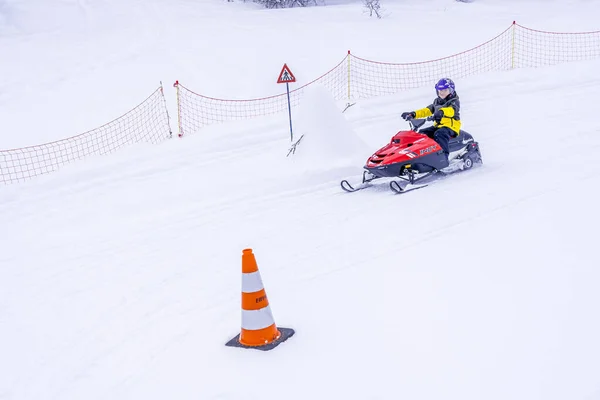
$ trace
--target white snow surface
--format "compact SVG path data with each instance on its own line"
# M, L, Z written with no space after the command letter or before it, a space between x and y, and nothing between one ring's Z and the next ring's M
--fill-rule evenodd
M358 136L349 122L341 112L332 96L327 89L317 83L306 88L302 101L292 117L292 121L297 118L298 122L293 138L294 142L299 141L292 159L294 163L299 164L307 168L322 170L322 163L327 162L328 166L333 167L340 165L363 165L365 160L372 152L368 145ZM292 124L291 132L295 131Z
M359 102L344 113L323 87L309 89L301 106L292 110L295 139L305 134L295 155L286 158L290 137L288 114L211 126L187 137L155 145L134 145L109 156L89 158L27 182L0 187L0 400L143 399L337 399L600 400L600 351L598 225L600 122L594 110L600 85L600 60L485 74L455 81L462 104L463 127L480 143L485 165L399 197L384 187L348 195L339 188L340 179L359 179L365 159L407 125L398 114L427 105L436 96L431 86ZM494 36L515 21L533 28L555 31L597 31L600 6L596 1L480 0L468 4L447 0L384 2L386 16L379 21L364 14L360 1L284 10L264 10L251 3L179 0L0 0L0 149L24 146L64 138L103 124L133 107L163 81L171 115L175 115L173 82L178 79L195 91L221 98L250 98L281 92L275 77L285 61L302 85L339 63L349 49L365 58L394 62L427 60L465 50ZM240 332L241 251L253 248L277 326L296 329L293 337L270 352L227 347L223 344Z

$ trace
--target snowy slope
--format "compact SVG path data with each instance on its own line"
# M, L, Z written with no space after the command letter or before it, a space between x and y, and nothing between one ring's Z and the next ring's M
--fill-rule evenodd
M87 159L28 182L0 188L2 247L0 254L0 399L258 399L277 395L292 399L600 399L600 325L596 317L598 270L596 242L600 125L590 108L597 96L599 60L538 69L493 73L457 81L465 127L480 143L485 165L402 197L384 188L349 194L338 189L341 178L358 177L365 159L405 125L398 113L427 105L435 93L427 87L359 103L340 115L329 95L317 87L294 113L295 135L306 134L296 154L288 158L289 130L287 115L213 126L197 134L155 146L134 146L110 156ZM134 2L56 2L64 7L65 23L32 28L43 11L11 1L13 25L6 25L2 46L15 57L26 42L33 57L54 34L61 49L72 49L86 31L86 51L114 57L110 68L91 69L93 57L84 61L67 51L45 72L35 73L34 99L20 90L33 66L22 58L1 65L6 77L2 99L2 143L34 143L62 133L22 128L30 137L11 137L29 103L40 113L27 124L52 127L57 121L75 128L105 121L140 96L150 83L171 74L220 95L268 93L282 61L296 54L300 71L313 78L349 47L370 51L378 58L402 61L397 38L402 21L435 44L433 26L444 16L457 19L457 39L444 52L463 50L498 32L513 20L499 1L483 0L467 5L443 0L388 6L389 16L379 22L366 18L356 3L299 10L264 11L245 4L220 4L201 12L191 2L182 0L169 7L158 1L145 8ZM246 247L253 247L277 325L296 329L296 335L270 353L224 347L240 330L240 254ZM255 51L269 55L243 70L251 79L233 83L227 78L236 65L225 44L234 46L234 40L193 41L191 34L234 21L229 38L245 37L234 47L244 53L253 28L267 35L287 20L295 33L304 17L318 20L319 46L293 34L295 47L278 53L260 46ZM518 2L514 14L539 28L560 30L597 28L591 11L599 6L583 1L566 3ZM180 33L182 40L171 49L171 59L140 69L142 61L151 59ZM219 54L223 62L206 66L194 45ZM112 41L136 34L129 49L116 49ZM82 23L75 10L82 5L90 22ZM366 32L391 38L374 43ZM165 20L160 31L142 29ZM71 95L76 85L82 89L77 103ZM58 111L64 107L74 110L68 117ZM82 79L70 76L79 67ZM65 73L64 85L56 77Z

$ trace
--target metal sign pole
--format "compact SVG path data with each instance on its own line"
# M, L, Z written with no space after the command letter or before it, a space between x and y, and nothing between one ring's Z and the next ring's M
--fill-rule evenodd
M291 112L291 103L290 96L289 83L297 82L294 75L286 64L284 64L278 78L277 83L285 83L286 87L288 106L288 110L290 130L290 137L292 145L289 150L287 156L293 153L295 153L296 147L304 135L301 135L300 139L294 144Z
M292 126L291 107L290 96L289 87L289 83L286 82L287 96L288 104L288 108L289 120L290 128L291 142L293 142L293 133Z

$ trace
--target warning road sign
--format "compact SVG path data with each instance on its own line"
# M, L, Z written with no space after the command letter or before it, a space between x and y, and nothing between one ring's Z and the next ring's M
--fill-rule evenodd
M277 83L287 83L296 82L296 78L295 77L287 65L285 63L278 78Z

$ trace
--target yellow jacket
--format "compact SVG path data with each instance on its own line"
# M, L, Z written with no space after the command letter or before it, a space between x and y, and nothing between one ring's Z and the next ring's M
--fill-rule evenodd
M454 92L444 99L437 97L432 104L424 108L415 111L415 118L419 119L428 117L434 114L438 110L443 111L444 116L441 120L434 123L434 127L440 128L443 127L447 127L454 131L458 135L461 127L460 114L460 103L458 95Z

